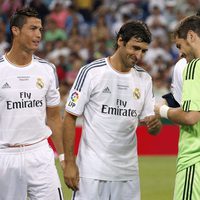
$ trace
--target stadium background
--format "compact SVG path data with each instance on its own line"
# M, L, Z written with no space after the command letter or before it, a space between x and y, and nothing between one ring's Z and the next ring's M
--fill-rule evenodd
M57 70L60 86L61 102L60 106L62 115L69 90L73 83L78 71L82 65L86 64L95 59L111 55L113 51L114 39L116 33L121 25L125 22L131 19L137 19L145 21L151 30L153 40L146 55L140 64L145 70L151 74L153 80L154 94L158 103L163 95L170 90L171 79L174 65L178 59L178 51L173 42L171 35L178 21L186 16L196 13L199 8L200 0L101 0L16 0L0 0L0 55L3 55L9 49L11 41L9 29L9 16L17 9L24 6L32 6L39 12L44 22L44 28L43 39L36 55L49 61L55 64ZM167 200L172 199L174 182L177 150L178 134L179 129L177 125L172 124L168 121L163 121L164 125L161 132L158 136L152 136L147 133L145 127L139 127L137 133L142 196L142 200ZM77 152L79 139L81 131L81 127L79 123L77 126L77 136L75 152ZM63 188L65 195L65 199L69 200L70 192L63 183ZM57 161L56 162L62 179L62 172Z

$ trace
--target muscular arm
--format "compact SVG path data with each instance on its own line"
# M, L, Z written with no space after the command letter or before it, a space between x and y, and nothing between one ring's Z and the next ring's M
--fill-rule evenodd
M185 112L181 109L183 108L171 108L169 109L167 114L169 119L175 123L179 124L183 125L181 124L188 125L193 125L197 123L200 119L200 112L196 111Z
M63 148L63 144L62 127L62 122L60 114L60 110L59 106L55 106L57 107L47 107L47 125L51 128L52 132L51 138L53 142L58 153L59 154L60 154L64 152Z
M63 127L64 133L63 132L64 139L64 143L65 159L67 161L74 161L75 159L74 151L75 139L75 133L76 119L77 117L67 112L65 112L64 123Z
M193 125L197 123L200 119L200 112L196 111L191 111L187 112L183 111L181 107L177 108L167 108L167 106L166 105L158 106L159 105L155 106L155 113L160 117L162 117L167 118L175 123L182 125ZM163 110L164 107L164 109L166 114L165 115L161 114ZM167 117L165 116L167 113Z
M64 123L63 132L64 130L63 136L64 134L64 146L65 158L65 162L64 179L67 186L73 190L78 190L79 175L79 171L77 166L76 164L74 152L75 136L76 119L77 117L67 112L65 112Z

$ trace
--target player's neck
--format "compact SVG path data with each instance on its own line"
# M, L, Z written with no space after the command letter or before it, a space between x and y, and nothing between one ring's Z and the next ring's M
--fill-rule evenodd
M23 67L29 65L31 63L32 59L32 54L20 51L16 51L13 49L11 49L5 56L8 61L13 64L19 67Z
M108 57L109 62L112 68L118 71L118 72L125 73L129 72L131 70L129 69L124 67L123 63L122 63L120 58L118 57L120 56L118 56L114 54L115 55L113 55L110 57Z
M196 48L194 52L195 52L195 58L200 58L200 49L198 48Z

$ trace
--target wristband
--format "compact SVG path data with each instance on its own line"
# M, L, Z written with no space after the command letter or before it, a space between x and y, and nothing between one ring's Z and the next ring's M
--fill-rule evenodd
M60 162L64 161L65 157L64 159L64 153L60 154L58 157Z
M160 108L159 112L161 117L168 119L168 114L167 116L169 108L167 105L162 105Z

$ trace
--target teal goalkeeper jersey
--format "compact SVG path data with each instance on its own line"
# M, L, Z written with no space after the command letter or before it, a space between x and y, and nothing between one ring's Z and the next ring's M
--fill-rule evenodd
M177 164L177 171L180 171L200 161L200 120L199 122L192 126L182 125L180 131L179 146L179 150ZM199 59L195 59L190 62L185 69L183 75L183 86L182 103L182 107L185 112L194 111L200 111L200 57Z

